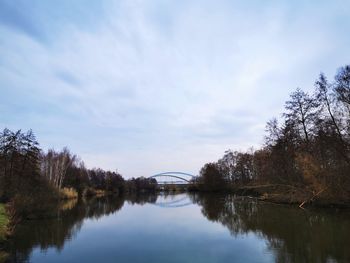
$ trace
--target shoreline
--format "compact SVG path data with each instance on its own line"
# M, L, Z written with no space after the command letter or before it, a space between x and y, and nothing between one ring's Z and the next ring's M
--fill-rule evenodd
M1 249L4 244L7 240L8 236L8 225L10 224L10 220L8 215L6 211L5 204L1 203L0 204L0 263L5 262L8 257L8 254Z
M261 201L265 201L278 204L282 204L295 205L302 209L306 207L331 208L335 208L350 209L350 200L336 199L326 195L322 195L323 191L322 192L314 193L309 192L305 189L301 188L298 188L294 186L277 184L270 184L268 185L257 185L238 187L233 189L231 193L246 196L253 196L257 198Z
M0 244L4 242L6 239L8 232L8 226L10 222L10 220L8 215L6 211L5 204L1 203L0 204Z
M187 190L179 189L167 191L161 190L157 190L158 193L173 194L177 194L187 192L192 193L190 192L221 194L231 194L244 197L252 197L256 198L260 201L268 202L272 203L296 206L302 209L307 207L324 208L331 208L350 209L350 200L345 200L333 198L328 196L320 195L316 196L304 188L290 185L276 184L266 184L260 185L237 186L225 189L215 191L199 189L199 186L190 186Z

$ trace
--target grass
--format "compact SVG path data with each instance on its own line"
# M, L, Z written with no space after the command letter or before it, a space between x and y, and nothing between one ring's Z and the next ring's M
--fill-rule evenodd
M4 251L1 251L2 242L3 243L4 243L6 239L8 233L8 229L7 227L9 223L9 218L6 212L5 205L1 203L0 204L0 263L4 263L6 262L8 258L8 254Z
M60 195L61 199L74 199L78 198L78 194L76 190L73 188L64 188L60 190Z
M0 204L0 243L4 241L6 238L7 230L7 226L9 222L9 218L8 217L5 209L5 205L4 204Z

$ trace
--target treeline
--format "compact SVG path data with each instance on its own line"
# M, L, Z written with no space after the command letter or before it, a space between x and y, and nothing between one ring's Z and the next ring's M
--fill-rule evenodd
M68 188L72 188L76 190L79 195L85 195L91 193L95 189L113 192L123 192L124 180L122 176L117 172L106 171L99 168L91 169L87 169L84 164L77 156L73 154L65 147L62 151L58 152L51 149L46 153L42 152L40 160L40 173L49 183L57 189Z
M272 184L279 185L289 185L294 191L302 189L309 194L312 198L321 195L336 199L349 201L350 197L350 65L339 68L333 80L329 81L322 72L315 83L314 93L308 93L298 88L291 94L289 99L285 104L285 111L280 119L274 118L266 124L267 133L264 146L260 149L241 152L228 150L221 159L214 163L205 164L201 170L199 179L202 190L216 191L239 186Z
M127 181L117 172L107 171L100 169L87 169L82 161L77 156L73 154L66 148L61 151L56 151L51 149L46 152L39 148L39 144L34 134L31 130L27 132L18 131L14 132L8 129L4 129L0 134L0 202L7 203L12 208L8 210L25 217L34 212L43 212L48 211L57 204L58 200L64 198L74 198L91 195L97 195L114 193L117 194L142 191L147 192L155 191L157 182L153 179L141 178L132 179Z

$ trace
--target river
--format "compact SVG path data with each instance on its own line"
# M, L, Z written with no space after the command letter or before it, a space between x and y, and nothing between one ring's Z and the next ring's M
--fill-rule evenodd
M94 198L82 201L71 201L63 204L53 218L42 220L29 220L19 225L7 248L11 256L10 262L105 262L125 262L129 263L146 262L196 262L200 263L217 262L350 262L350 214L348 210L326 209L309 209L305 210L295 207L261 202L247 197L235 197L230 195L196 194L179 194L177 195L142 195L125 198Z

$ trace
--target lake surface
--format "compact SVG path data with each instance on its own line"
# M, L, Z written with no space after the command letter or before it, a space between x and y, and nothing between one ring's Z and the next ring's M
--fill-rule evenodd
M73 201L63 204L55 217L50 219L27 221L19 226L7 250L11 253L11 262L125 262L129 263L146 262L260 262L350 262L350 211L333 209L305 210L289 206L259 202L255 199L235 197L230 195L186 194L177 195L147 195L124 198L96 198L79 202Z

